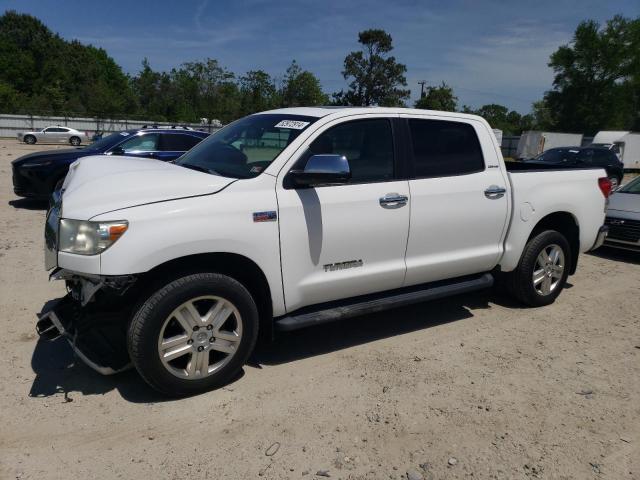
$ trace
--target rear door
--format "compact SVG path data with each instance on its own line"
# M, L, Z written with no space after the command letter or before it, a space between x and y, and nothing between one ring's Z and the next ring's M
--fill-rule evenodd
M161 133L159 148L154 157L160 160L169 161L176 159L199 143L202 139L202 138L183 132Z
M404 258L408 235L410 202L408 182L404 175L393 133L397 117L369 115L360 118L338 119L314 134L308 144L280 174L276 191L278 200L283 284L287 310L292 311L304 306L402 287L405 273ZM333 154L346 155L352 174L351 182L345 185L331 185L300 189L286 188L283 183L287 173L294 168L303 168L311 154ZM392 197L401 198L399 202L387 202Z
M470 119L457 119L403 115L410 135L409 148L411 208L410 229L406 257L407 272L405 286L488 271L494 268L502 251L502 241L507 224L508 204L508 180L499 165L496 149L491 139L492 134L483 123Z

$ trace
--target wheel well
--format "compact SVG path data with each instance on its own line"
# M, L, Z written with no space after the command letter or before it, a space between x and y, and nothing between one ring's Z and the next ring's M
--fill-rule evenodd
M210 272L224 274L238 281L250 292L256 303L261 321L261 332L271 336L271 321L273 317L270 288L265 275L257 264L248 258L241 255L229 253L207 253L187 256L175 259L162 264L143 274L140 282L145 290L143 293L149 294L170 281L189 274L203 272Z
M546 230L555 230L564 235L568 242L571 250L571 263L570 274L574 274L577 268L578 257L580 248L579 226L574 216L567 212L555 212L544 217L536 224L529 237L528 241L539 233Z

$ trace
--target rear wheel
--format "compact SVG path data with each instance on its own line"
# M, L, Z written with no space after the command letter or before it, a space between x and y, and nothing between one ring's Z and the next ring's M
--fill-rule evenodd
M36 137L32 135L26 135L23 140L26 144L30 144L31 145L36 143Z
M228 276L212 273L199 273L180 278L170 283L150 296L134 316L129 327L128 347L132 362L143 378L155 389L170 396L190 395L224 385L237 375L254 348L258 332L258 313L254 300L244 286Z
M74 136L69 139L69 143L73 146L78 146L81 144L81 140L79 137L75 136Z
M570 247L565 237L557 231L548 230L539 233L529 240L524 250L518 267L508 275L507 285L513 296L523 303L533 307L548 305L554 302L562 290L566 282L571 265Z

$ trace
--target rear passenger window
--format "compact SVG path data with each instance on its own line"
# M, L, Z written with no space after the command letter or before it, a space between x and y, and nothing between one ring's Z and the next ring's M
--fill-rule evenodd
M467 174L484 170L484 161L478 137L473 127L467 123L433 120L409 119L409 125L411 134L414 164L414 173L417 178L449 176Z
M613 162L612 156L615 155L613 152L606 150L594 150L594 160L597 165L603 165L611 163Z
M348 159L351 172L351 183L379 182L394 179L394 171L393 139L391 125L389 119L372 119L370 120L359 120L343 123L332 128L323 133L311 144L309 156L313 154L342 154Z
M183 134L174 133L170 134L164 134L162 137L162 151L187 151L194 147L201 139L197 137L191 135Z

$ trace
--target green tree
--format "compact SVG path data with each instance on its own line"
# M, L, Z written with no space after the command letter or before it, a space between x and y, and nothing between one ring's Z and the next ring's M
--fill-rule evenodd
M445 111L449 111L453 112L457 110L457 103L458 99L454 94L453 89L444 82L440 86L428 87L426 94L415 102L415 108Z
M238 117L240 113L240 92L233 73L218 64L217 60L209 58L203 61L185 63L178 69L172 70L171 74L172 80L175 84L177 97L182 106L178 114L181 118L191 121L196 121L200 118L216 119L226 123Z
M281 90L281 105L285 107L308 106L312 106L325 105L329 103L329 98L322 90L320 82L314 74L309 71L302 69L294 59L285 74Z
M498 104L487 104L475 110L465 105L462 109L463 113L468 113L478 115L484 118L490 124L492 128L496 128L502 130L505 135L519 135L524 131L537 128L535 116L530 114L523 115L506 107Z
M551 122L553 127L561 130L581 132L592 134L602 129L636 129L640 127L640 17L632 20L617 15L603 26L592 20L581 22L577 27L571 44L562 46L551 55L549 66L553 68L555 75L552 90L545 93L543 106L538 113L544 113L544 119Z
M113 59L108 56L104 50L74 41L68 42L52 32L39 20L29 15L8 11L0 17L0 83L10 88L4 88L3 102L6 108L33 113L50 113L67 114L74 113L102 115L131 111L135 106L127 77Z
M363 106L375 105L386 106L404 106L411 91L400 88L407 85L405 76L406 66L396 61L395 57L387 55L393 50L391 35L380 29L372 29L359 32L359 43L363 46L363 50L352 52L345 57L344 64L343 77L350 82L348 91L334 94L334 102L348 105Z
M241 114L245 115L274 108L278 106L279 102L279 96L274 82L270 75L261 70L247 72L244 76L240 78L240 102Z

